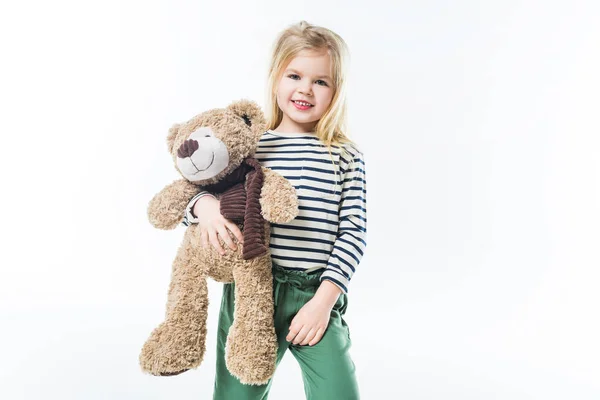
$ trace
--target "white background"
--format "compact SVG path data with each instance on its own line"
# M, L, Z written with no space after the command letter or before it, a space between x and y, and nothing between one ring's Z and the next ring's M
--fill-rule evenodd
M458 1L383 2L323 1L284 2L274 1L13 2L0 7L2 56L0 80L2 143L0 157L2 180L0 276L0 398L11 399L212 399L216 327L222 285L210 281L209 337L202 367L176 377L160 378L142 374L137 359L142 344L163 316L171 264L185 228L159 232L147 222L146 207L153 194L178 177L164 143L169 127L207 109L247 96L263 105L270 46L280 30L301 19L336 30L350 45L350 134L365 154L368 183L368 249L351 283L347 315L362 399L600 399L599 245L600 237L600 96L600 7L596 1ZM304 399L300 370L290 352L278 368L269 399Z

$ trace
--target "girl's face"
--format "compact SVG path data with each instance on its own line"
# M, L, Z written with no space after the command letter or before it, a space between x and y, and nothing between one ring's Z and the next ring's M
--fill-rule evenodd
M282 122L276 129L282 132L298 132L305 133L314 131L314 127L330 105L333 95L333 82L331 76L331 70L330 57L326 51L317 52L313 51L302 51L287 65L278 84L277 95L277 103L283 114ZM295 100L308 102L312 105L307 108L294 102Z

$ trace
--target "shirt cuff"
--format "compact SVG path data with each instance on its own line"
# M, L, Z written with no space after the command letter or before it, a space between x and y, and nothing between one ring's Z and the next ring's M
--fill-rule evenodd
M321 282L324 280L328 280L333 283L341 289L343 294L347 294L348 292L349 280L342 275L330 269L327 269L321 274L320 281Z
M194 196L190 201L187 206L185 212L185 220L189 223L198 223L199 221L198 217L192 214L192 210L197 200L207 195L214 197L212 198L217 198L209 192L203 191Z

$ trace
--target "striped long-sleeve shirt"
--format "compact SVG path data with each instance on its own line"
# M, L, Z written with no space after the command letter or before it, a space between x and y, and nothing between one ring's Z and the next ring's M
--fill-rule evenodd
M332 146L333 165L327 148L314 133L285 133L268 130L261 136L255 156L261 164L287 178L296 189L299 202L299 215L292 221L285 224L271 223L270 249L273 262L284 268L308 272L323 270L320 280L326 279L337 285L344 293L348 293L349 283L359 264L366 247L367 214L366 209L366 171L362 152L349 143L341 145L348 151L340 153L340 146ZM201 192L189 202L182 225L186 226L198 220L191 215L191 209L197 199L207 192Z

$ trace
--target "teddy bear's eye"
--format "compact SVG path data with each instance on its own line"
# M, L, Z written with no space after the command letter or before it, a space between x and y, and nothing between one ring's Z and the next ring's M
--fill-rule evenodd
M252 126L252 123L249 117L245 114L243 114L242 117L247 125L250 126Z

